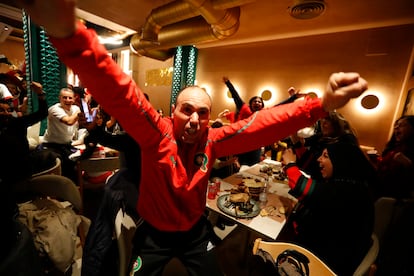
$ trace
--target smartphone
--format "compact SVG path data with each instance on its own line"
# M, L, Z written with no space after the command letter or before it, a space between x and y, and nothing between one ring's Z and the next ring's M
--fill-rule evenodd
M98 109L97 111L97 109L93 109L92 114L89 114L88 119L87 117L87 122L89 123L93 122L97 114Z

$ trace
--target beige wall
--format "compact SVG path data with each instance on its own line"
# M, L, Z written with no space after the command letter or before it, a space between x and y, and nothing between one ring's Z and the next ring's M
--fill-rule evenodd
M359 112L355 106L359 103L355 100L339 110L357 131L361 144L375 147L381 151L389 137L389 132L395 116L400 116L403 106L399 106L400 94L406 92L403 88L413 46L413 26L393 28L386 30L349 32L345 33L281 40L270 42L236 46L205 49L200 49L197 70L197 80L199 85L207 87L211 92L214 103L213 118L224 108L234 109L233 101L227 101L225 95L227 90L221 80L222 76L228 76L237 87L245 102L251 97L260 94L264 87L272 86L276 103L288 96L287 90L291 85L304 91L310 88L317 88L323 90L330 74L339 71L354 71L358 72L369 81L369 92L378 92L384 96L384 103L381 109L375 112L367 114Z
M412 88L414 83L411 72L414 35L414 25L382 29L339 33L234 46L213 48L199 48L197 71L197 84L207 89L213 100L212 120L222 110L226 108L234 111L234 102L226 96L228 90L222 82L222 76L228 76L236 87L244 100L248 101L252 96L259 95L265 89L270 89L273 93L272 99L264 104L270 106L288 97L287 90L291 85L304 91L316 89L323 91L329 76L332 72L347 71L357 71L370 82L368 92L382 95L382 106L375 111L366 113L356 107L360 105L358 100L353 100L345 107L339 110L355 129L361 144L374 147L381 151L389 138L394 120L401 115L407 91ZM151 101L156 108L162 107L165 111L169 111L170 87L145 87L145 70L172 66L172 59L162 62L140 57L134 57L134 78L143 90L150 95Z
M132 75L134 79L139 85L142 91L150 96L150 101L154 108L159 109L159 108L163 109L165 115L168 115L170 111L170 104L171 86L164 85L156 86L146 85L146 74L147 70L168 68L173 66L173 57L165 61L160 61L144 57L138 57L134 55L132 57Z

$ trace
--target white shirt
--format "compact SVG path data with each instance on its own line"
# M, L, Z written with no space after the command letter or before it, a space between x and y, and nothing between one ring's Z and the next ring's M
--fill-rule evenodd
M80 112L80 108L76 105L72 105L70 111L65 110L59 102L54 105L48 108L48 120L47 129L44 135L43 141L46 143L71 144L72 140L77 132L78 128L78 122L72 125L68 125L60 121L63 117L70 116L76 112Z
M0 100L5 100L12 99L13 97L9 90L8 90L7 86L1 83L0 84Z

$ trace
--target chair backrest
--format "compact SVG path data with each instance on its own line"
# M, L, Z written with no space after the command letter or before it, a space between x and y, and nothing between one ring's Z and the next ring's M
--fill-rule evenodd
M61 160L58 158L57 157L55 163L52 167L37 173L33 174L32 177L36 177L36 176L52 174L55 175L61 175L62 173L61 164Z
M387 197L380 197L375 203L375 214L374 231L381 247L385 235L391 223L394 213L395 208L396 200L395 198Z
M117 213L115 220L115 231L117 240L119 256L119 275L127 275L129 272L130 259L132 255L132 249L133 239L137 226L135 222L131 216L130 216L120 208Z
M120 168L120 161L118 156L116 157L96 158L92 158L81 160L78 161L78 168L83 171L92 172L114 171L115 170L119 168Z
M48 196L62 201L68 201L73 205L73 209L79 214L82 212L83 204L79 190L75 183L70 179L64 176L60 175L48 174L32 177L29 181L25 181L20 183L15 187L15 191L18 193L34 195ZM78 233L80 241L82 248L86 239L87 232L89 228L90 222L87 218L81 216L81 222L78 227Z
M355 271L353 275L354 276L361 276L366 275L370 276L375 274L377 268L376 267L375 262L377 258L379 251L380 246L379 243L378 239L375 233L373 233L371 237L372 237L372 244L370 248L362 261Z
M53 197L61 200L68 201L73 205L76 210L82 210L82 202L79 191L77 187L74 182L65 176L48 174L50 175L43 175L32 177L29 181L23 182L16 186L16 192L21 193L30 193Z
M34 150L40 143L40 130L41 122L37 122L37 123L27 128L27 139L29 144L29 148L32 150Z
M83 171L90 173L102 172L107 171L114 171L120 168L120 160L118 156L117 157L95 158L91 158L77 161L77 170L79 189L82 200L83 200L83 193L85 188L85 182L83 176ZM95 188L98 186L94 184Z
M260 238L257 238L254 243L253 250L253 254L257 253L259 249L261 249L267 252L276 260L279 255L283 252L288 249L295 250L305 255L309 260L309 274L312 275L325 276L336 275L326 264L315 255L307 249L300 246L292 243L280 242L268 242L264 241Z

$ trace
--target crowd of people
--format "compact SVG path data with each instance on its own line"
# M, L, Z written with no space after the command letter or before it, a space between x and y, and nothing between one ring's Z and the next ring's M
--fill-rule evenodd
M211 225L205 215L207 184L212 175L220 173L219 169L230 166L237 170L239 165L252 165L261 161L261 148L295 135L302 128L314 126L315 134L310 138L302 139L300 145L283 150L282 159L292 195L300 200L289 220L294 231L292 241L299 243L317 254L339 275L351 275L370 247L374 221L374 200L380 196L412 197L414 193L412 182L414 150L414 116L404 116L396 121L393 135L376 164L370 162L360 148L356 133L342 115L335 111L363 93L367 88L367 82L357 73L335 73L330 76L326 90L321 98L307 97L295 89L289 89L289 99L271 107L265 107L263 99L258 96L251 98L248 104L243 101L227 77L222 78L232 95L236 108L233 113L226 109L219 117L228 119L231 124L210 127L212 100L204 90L197 86L186 87L178 94L170 116L164 116L163 112L152 107L148 98L128 75L124 74L99 43L94 32L85 28L75 17L75 1L33 1L22 2L22 6L36 23L45 28L62 61L77 73L84 87L61 88L59 101L48 109L40 84L31 84L39 99L39 111L25 115L24 101L11 105L18 95L0 86L2 98L0 102L1 140L12 151L18 148L25 151L18 154L19 164L24 165L22 158L29 156L25 134L28 126L47 117L47 127L41 149L52 152L62 159L63 174L76 181L74 161L69 158L73 153L73 143L81 128L85 129L84 143L87 148L79 158L88 158L98 143L110 146L124 153L125 161L120 171L109 180L110 192L123 191L121 200L140 223L133 242L133 258L131 262L131 275L159 275L170 260L175 257L181 261L190 275L223 275L215 251L216 241ZM94 223L88 233L83 270L89 275L100 275L104 266L105 253L94 246L106 240L106 251L110 245L111 226ZM98 216L99 220L107 222L106 213L114 207L113 194L108 194ZM17 180L12 169L0 175L1 184L13 186ZM7 218L16 218L15 206L11 196L4 209L9 211ZM3 256L13 244L11 238L2 249ZM19 178L31 177L20 173ZM123 205L116 201L116 209ZM304 97L303 101L295 101L299 97ZM7 152L12 157L16 152ZM16 141L9 137L20 137Z

